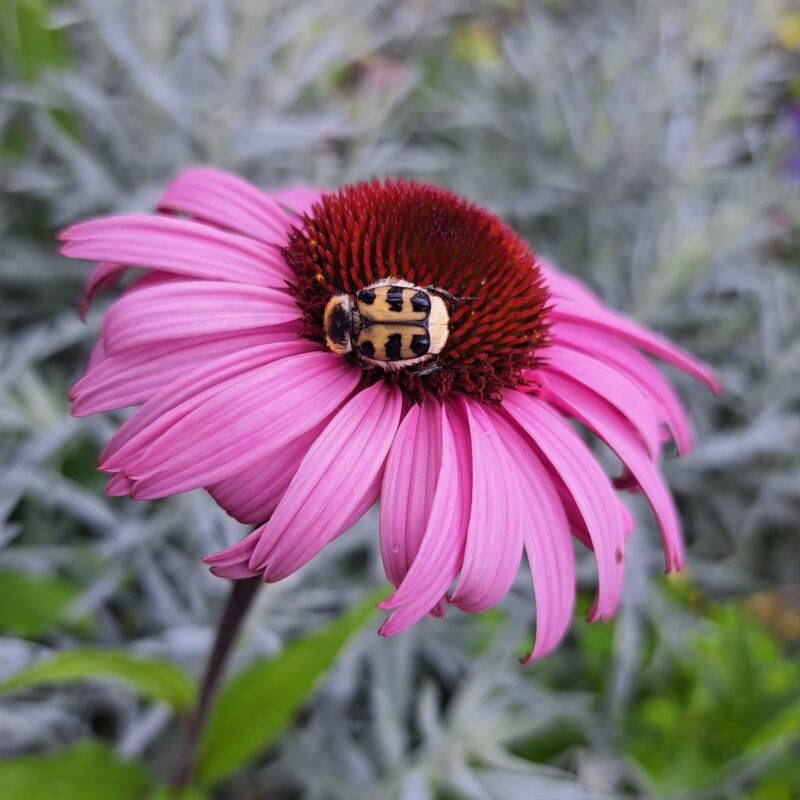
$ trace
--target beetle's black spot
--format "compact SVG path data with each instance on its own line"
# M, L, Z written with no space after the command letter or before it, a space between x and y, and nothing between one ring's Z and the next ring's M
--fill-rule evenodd
M361 355L368 358L373 358L375 354L375 350L374 346L372 342L367 340L358 345L358 350Z
M412 336L410 348L416 356L422 356L428 353L430 345L430 336L425 332L424 334L415 334Z
M403 287L399 286L392 286L388 288L387 297L387 302L391 311L399 313L403 311Z
M430 298L426 292L422 291L417 291L411 298L412 311L429 313L431 308L431 303Z
M389 336L385 345L386 360L391 361L401 360L402 356L402 341L401 334L397 333L394 333Z
M345 306L340 303L333 308L329 316L326 333L329 339L338 345L345 346L349 340L350 334L350 316Z
M357 293L357 297L358 301L367 305L372 305L375 300L376 294L374 289L363 289Z

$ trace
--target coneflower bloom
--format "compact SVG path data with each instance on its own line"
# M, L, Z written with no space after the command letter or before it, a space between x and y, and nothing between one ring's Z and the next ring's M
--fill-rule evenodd
M690 430L679 398L644 352L670 363L717 391L712 372L663 338L604 306L586 287L541 261L501 219L441 188L405 180L367 181L328 192L293 189L265 194L238 177L206 167L181 173L159 199L159 214L113 216L76 224L62 233L65 255L100 262L88 281L85 302L131 267L145 268L107 312L87 370L71 392L76 416L138 405L100 455L110 494L152 499L204 487L228 514L257 528L236 545L205 558L215 575L236 579L257 575L272 583L294 573L380 500L380 549L388 578L397 590L380 605L391 612L380 633L397 634L427 614L441 614L448 602L470 613L488 609L506 594L526 552L538 609L533 659L557 645L570 622L575 594L573 535L595 553L599 587L589 619L611 616L620 597L626 538L634 525L614 486L570 420L575 419L607 444L624 466L617 486L644 492L660 526L667 571L682 566L682 539L675 507L657 466L661 445L671 437L680 453L690 448Z

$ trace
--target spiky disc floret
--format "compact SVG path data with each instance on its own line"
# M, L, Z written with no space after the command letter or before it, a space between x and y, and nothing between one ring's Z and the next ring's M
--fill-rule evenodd
M323 311L332 294L343 292L350 295L382 278L399 277L421 287L434 287L460 299L450 302L449 338L435 362L440 369L421 376L409 369L401 370L393 376L417 401L429 392L441 398L452 390L466 393L484 402L500 402L504 388L524 383L523 372L537 366L537 351L547 342L547 291L538 263L524 241L500 219L443 188L404 180L355 183L323 197L305 218L303 228L294 229L283 254L297 276L293 291L304 316L304 336L324 343ZM370 383L387 377L382 369L366 367L364 376Z

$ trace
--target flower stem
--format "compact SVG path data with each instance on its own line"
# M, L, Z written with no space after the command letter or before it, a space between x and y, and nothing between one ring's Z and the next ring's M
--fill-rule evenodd
M194 776L199 741L206 724L211 706L238 634L259 588L264 582L259 576L246 579L234 580L223 612L217 627L215 640L206 665L196 706L188 720L181 752L172 782L174 788L181 789L190 784Z

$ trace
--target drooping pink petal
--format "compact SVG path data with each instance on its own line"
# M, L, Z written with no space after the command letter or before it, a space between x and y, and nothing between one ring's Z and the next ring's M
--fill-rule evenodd
M598 304L567 299L558 299L553 305L551 312L553 319L580 323L621 337L657 357L675 366L707 386L717 395L721 385L711 369L663 337L647 329L626 317L611 311Z
M104 358L86 373L73 387L70 393L73 415L82 416L108 410L141 404L148 400L165 386L204 364L229 354L240 353L254 346L298 340L294 332L270 329L227 336L198 337L166 341L125 350ZM316 346L307 339L305 349L310 350ZM296 352L304 350L301 344Z
M285 246L287 231L295 221L283 210L275 199L261 191L251 183L233 174L210 167L195 167L184 170L168 186L158 201L158 209L166 211L181 212L264 242L281 246Z
M520 481L525 502L526 522L523 532L525 549L531 571L536 603L536 635L534 647L523 663L542 656L551 651L559 643L571 621L575 592L575 569L572 542L568 520L557 491L546 468L526 438L495 409L488 409L488 413L510 455Z
M563 507L564 507L572 534L589 550L593 550L594 548L588 529L573 496L560 477L551 467L548 471L551 479L558 492ZM615 494L615 504L621 519L624 533L626 537L632 532L636 523L627 507ZM612 480L612 484L616 488L616 483Z
M649 500L661 531L667 572L680 568L683 563L683 549L679 520L670 494L659 472L642 449L625 420L601 398L585 387L565 377L553 375L548 382L547 398L586 425L604 441L613 450L635 478Z
M92 302L96 294L101 290L114 286L121 275L128 267L111 262L100 262L92 272L87 280L79 308L79 314L81 319L85 321Z
M581 324L559 321L552 326L553 340L591 354L625 372L649 398L660 417L671 433L679 453L684 454L691 450L692 440L689 423L682 403L669 382L654 364L632 346L618 337Z
M464 611L478 611L487 609L497 603L508 591L518 571L523 548L524 502L516 471L508 453L483 406L470 399L460 397L460 410L466 420L471 438L472 468L472 496L463 565L459 579L450 601Z
M217 577L232 580L237 580L255 577L259 574L252 571L244 563L240 564L238 563L227 566L212 566L210 572Z
M86 293L91 294L98 282L108 281L117 269L121 271L129 267L142 267L200 279L222 280L259 286L283 287L291 278L291 272L277 247L195 221L155 215L134 214L100 218L76 224L61 232L60 237L63 241L61 252L70 257L109 263L90 277Z
M598 567L599 584L597 597L590 612L590 620L605 619L612 614L618 602L622 584L625 525L617 506L617 500L610 482L583 441L561 416L540 399L517 392L507 392L502 405L525 431L566 485L583 517L592 543Z
M400 420L403 403L401 389L381 382L359 392L344 405L310 448L271 518L260 530L262 534L249 563L250 569L263 570L265 581L274 582L292 574L355 521L355 514L363 514L376 499L387 454Z
M232 516L242 523L255 524L264 522L274 511L310 447L322 431L328 419L284 445L280 450L271 453L257 462L219 482L206 487L217 503Z
M108 495L113 497L118 496L130 496L132 489L132 483L123 473L118 473L110 476L106 484L106 491Z
M211 397L190 400L185 408L176 408L169 416L175 422L159 436L153 436L153 429L164 427L163 419L143 431L140 438L149 439L149 446L144 447L128 441L131 462L122 464L125 447L115 454L115 461L135 483L134 496L141 499L160 497L215 483L247 468L319 424L345 401L359 381L360 374L332 353L312 352L294 355L251 370L222 388L213 389ZM103 469L114 469L110 459Z
M457 413L448 415L447 404L442 405L433 398L427 398L424 404L410 409L394 442L383 480L380 527L382 557L387 574L397 588L394 594L378 605L383 609L396 609L380 628L381 635L393 635L407 628L426 614L436 612L443 613L442 599L455 578L462 563L471 501L471 458L469 432ZM405 450L412 450L411 459L405 459Z
M399 586L416 556L426 529L437 485L442 454L442 406L435 400L427 398L424 404L411 406L398 429L388 455L381 494L380 519L380 548L386 575L395 587Z
M261 571L251 569L249 565L256 547L263 534L263 526L258 528L249 535L239 542L223 550L205 557L202 560L211 567L211 571L215 576L232 579L236 579L258 575L265 577ZM342 526L342 532L350 529L355 522L368 511L378 497L379 481L377 477L363 493L362 499L352 507L350 515Z
M128 292L111 306L104 319L101 330L109 354L129 348L182 338L228 334L257 330L292 322L298 318L298 308L289 294L275 289L216 281L175 281Z
M258 575L247 566L253 551L260 537L260 529L257 529L238 542L222 550L204 557L203 562L210 566L212 574L221 577L236 579Z
M546 351L545 359L546 367L541 371L547 374L554 370L575 380L599 393L627 419L640 436L652 458L656 458L660 448L659 425L660 420L653 405L649 402L648 398L625 373L597 358L554 342Z
M313 205L321 199L323 193L321 191L301 186L295 186L270 192L269 195L275 202L292 210L296 214L300 216L310 213Z
M100 463L103 470L118 471L135 458L139 458L155 440L191 411L201 406L218 393L234 384L249 372L270 363L306 351L306 345L301 339L256 346L208 361L183 376L167 383L117 430L101 452Z

